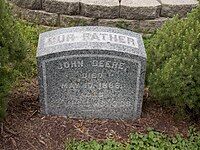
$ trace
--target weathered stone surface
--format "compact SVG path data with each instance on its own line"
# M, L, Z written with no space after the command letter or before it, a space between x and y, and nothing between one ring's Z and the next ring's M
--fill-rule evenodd
M111 18L118 18L119 16L119 1L117 0L81 0L81 15L89 17L98 18L110 19Z
M8 0L11 2L17 5L18 6L23 7L21 8L26 8L35 10L39 10L43 8L41 8L42 6L42 2L41 4L42 0Z
M95 25L97 24L95 19L81 16L74 16L64 15L60 15L60 26L65 27L81 26L90 26Z
M138 31L139 27L139 20L133 20L117 19L99 19L98 21L98 25L101 26L116 27L129 30L134 31Z
M38 24L49 26L57 26L58 24L58 14L45 12L45 11L36 10L32 10L21 8L13 4L10 4L11 8L11 11L14 16L28 21L31 22Z
M177 14L181 17L185 17L187 13L191 11L192 9L198 5L198 1L196 0L160 0L162 4L161 16L168 17L172 17Z
M40 93L40 99L42 106L42 111L44 114L55 115L61 115L73 117L100 118L123 119L135 119L139 117L141 113L143 94L145 73L146 55L141 35L125 30L115 28L103 27L90 26L86 27L81 27L65 28L53 31L42 33L39 40L37 56L39 77Z
M78 15L79 13L79 0L45 0L43 4L43 9L48 12L55 13L70 15Z
M58 15L53 13L49 13L44 11L34 10L25 10L25 13L24 11L22 19L26 19L25 20L33 22L39 24L50 26L56 26L58 21Z
M159 17L160 10L161 8L161 4L156 0L122 0L121 2L120 17L126 19L153 19Z
M139 26L141 27L139 27L141 31L141 32L146 33L151 33L155 31L161 27L166 21L170 19L171 18L161 18L163 17L152 20L142 20L141 19L140 24Z

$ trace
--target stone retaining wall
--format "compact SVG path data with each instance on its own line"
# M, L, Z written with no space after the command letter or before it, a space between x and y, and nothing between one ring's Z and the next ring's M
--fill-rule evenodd
M31 22L48 26L57 27L65 27L87 25L95 25L116 27L125 28L133 31L145 33L150 33L154 32L157 28L161 27L164 22L172 17L178 13L182 18L195 7L199 4L197 0L9 0L11 5L13 14L16 16Z

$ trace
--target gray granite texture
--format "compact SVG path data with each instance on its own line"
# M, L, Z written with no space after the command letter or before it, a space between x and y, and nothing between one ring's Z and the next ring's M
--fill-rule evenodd
M142 105L143 94L146 65L146 53L141 35L133 32L116 28L91 26L84 27L79 27L65 28L47 32L41 34L39 39L37 56L40 91L40 97L41 107L43 114L54 115L60 115L80 118L99 118L122 119L135 119L140 117Z
M42 6L42 0L8 0L11 2L17 5L18 6L23 7L21 8L26 8L35 10L39 10L43 8L41 8Z
M160 0L160 1L162 5L161 16L166 17L172 17L177 14L181 17L185 17L187 13L191 11L193 8L198 7L196 6L200 3L196 0Z
M98 21L98 25L100 26L115 27L116 27L129 30L137 32L139 29L139 22L141 21L137 20L133 20L119 19L99 19Z
M43 3L43 9L48 12L55 13L70 15L75 15L79 14L79 0L45 0Z
M22 19L39 24L47 26L54 28L55 27L59 28L60 27L84 26L92 26L96 25L101 26L116 27L130 30L136 32L141 32L145 33L145 34L154 32L157 29L167 20L170 18L162 18L162 17L151 20L136 20L116 19L97 19L86 17L80 16L60 15L59 15L55 13L49 13L45 11L24 9L13 4L10 4L12 12L13 15Z
M159 17L160 10L161 8L161 4L156 0L123 0L121 2L120 13L120 17L126 19L136 19L140 20L147 19L153 19Z
M54 13L49 13L44 11L36 10L25 10L22 14L22 19L24 19L28 21L31 21L38 24L42 24L48 26L56 26L58 23L58 15Z
M200 3L196 0L121 0L121 2L118 0L8 0L12 7L12 11L13 15L22 19L39 24L47 26L58 27L86 26L102 26L117 27L129 30L146 34L150 34L161 27L164 22L175 15L179 14L180 17L185 17L193 8L198 6Z
M52 28L58 25L59 21L58 16L58 14L54 13L49 13L44 11L38 10L33 10L22 8L12 4L10 4L11 11L13 15L13 16L18 17L20 18L28 21L31 22L38 24L44 25L46 26L50 26L47 28Z
M119 16L119 1L117 0L81 0L81 10L80 14L84 16L96 18L103 18L105 19L110 18L108 19L118 18Z
M152 20L141 20L140 23L139 28L142 33L152 33L156 31L157 29L161 28L162 25L168 20L170 20L170 18L166 18L160 17L161 18L157 18Z
M74 16L64 15L60 15L60 26L62 27L66 27L81 26L89 26L96 25L97 23L96 19L92 18L85 17L81 16Z

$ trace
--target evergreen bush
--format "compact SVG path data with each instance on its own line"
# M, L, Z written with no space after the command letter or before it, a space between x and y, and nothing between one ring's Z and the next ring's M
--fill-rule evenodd
M6 108L6 97L13 82L22 70L25 70L25 61L24 61L28 48L27 44L26 44L23 36L20 31L19 27L14 19L11 15L9 10L9 6L6 2L5 0L0 0L0 121L5 116Z
M147 64L147 83L153 97L162 102L166 104L174 105L179 107L180 112L185 113L187 109L194 114L200 114L200 6L199 6L189 14L188 13L187 19L178 19L177 16L170 21L165 24L150 40L147 45L147 53L148 57Z

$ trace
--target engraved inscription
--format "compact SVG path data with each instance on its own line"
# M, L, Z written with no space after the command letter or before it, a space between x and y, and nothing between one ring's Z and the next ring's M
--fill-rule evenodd
M117 61L103 60L105 59L98 60L94 59L96 60L93 60L89 62L90 66L90 67L94 67L105 68L114 69L121 70L126 72L127 68L129 67L125 65L125 63ZM84 60L78 60L76 61L66 61L61 63L61 62L59 63L57 68L60 69L68 69L79 68L84 67ZM95 74L92 76L96 76Z
M58 68L59 69L66 69L71 68L69 69L74 68L78 68L83 67L84 63L83 60L79 60L81 61L66 61L62 63L59 63Z
M88 78L92 79L103 78L103 73L83 73L81 76L82 79L90 79Z
M109 68L122 70L126 71L126 69L124 65L125 65L125 63L113 61L99 60L94 60L92 61L91 62L92 66L95 67L93 66L104 68Z
M88 42L98 42L105 43L120 44L128 46L135 48L139 48L137 38L121 34L116 33L104 32L76 32L72 33L67 33L53 36L49 37L46 37L44 41L44 47L46 47L58 45L67 43L71 43Z
M119 74L118 70L119 71L125 71L128 67L125 62L123 62L119 60L97 59L93 59L89 61L85 60L79 58L79 60L73 60L67 59L63 62L59 62L58 65L57 69L61 70L66 69L73 71L73 69L80 68L90 68L91 70L95 70L95 72L92 72L84 71L77 74L76 78L74 78L69 82L60 84L60 88L70 95L74 95L76 97L95 98L93 97L100 98L119 97L125 85L124 85L118 81L113 82L112 80L113 76L118 76ZM103 72L102 69L107 69L107 72ZM107 78L110 78L110 81L107 81Z
M91 55L87 57L65 58L59 60L51 61L47 63L47 72L49 68L54 68L54 71L49 74L48 78L49 80L47 81L50 86L47 88L58 87L55 89L48 95L49 99L55 100L57 107L66 107L66 109L76 108L78 106L82 111L86 111L98 109L112 108L115 107L120 108L133 106L136 99L132 96L137 92L133 85L137 84L138 65L137 61L134 62L116 58L117 57L106 58L101 56L97 57L91 57ZM122 101L118 101L119 98Z
M61 88L64 89L83 89L81 88L90 89L99 89L97 90L105 89L109 90L110 89L115 90L119 90L123 88L121 84L117 82L116 83L114 82L103 82L99 83L87 82L89 83L85 83L81 85L80 83L72 83L68 84L64 83L66 84L61 84Z

